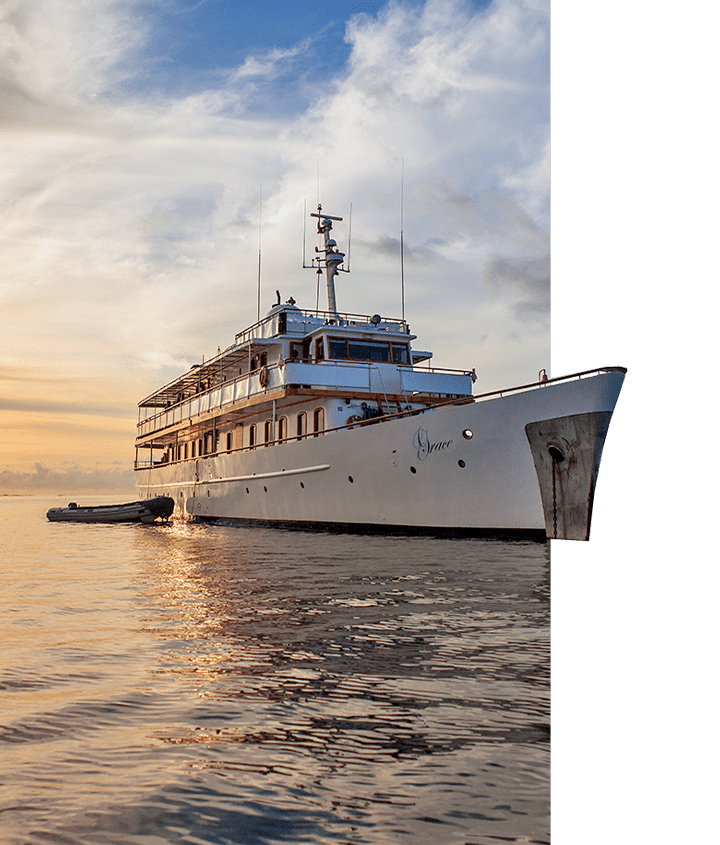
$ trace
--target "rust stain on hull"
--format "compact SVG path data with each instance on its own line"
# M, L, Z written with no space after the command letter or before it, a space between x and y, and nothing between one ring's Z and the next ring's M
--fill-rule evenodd
M554 539L589 540L594 494L601 456L612 413L604 411L578 414L528 423L525 430L532 452L540 489L547 536Z

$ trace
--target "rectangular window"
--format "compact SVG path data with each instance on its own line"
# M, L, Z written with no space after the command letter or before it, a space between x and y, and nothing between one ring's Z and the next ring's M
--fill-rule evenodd
M290 342L290 360L308 360L310 357L310 341L307 340L302 342Z
M324 408L319 408L314 411L313 418L313 436L317 436L324 428Z
M232 432L228 432L226 438L226 451L230 452L232 449L232 444L233 436Z
M393 344L383 341L376 341L346 338L330 337L328 341L328 350L330 358L338 360L352 360L389 363L391 360L396 363L409 363L409 356L407 344L398 343Z
M390 362L390 352L389 343L348 340L348 357L353 360L362 360L376 362Z
M266 420L264 426L264 441L266 445L270 444L273 440L273 420Z
M316 340L315 345L315 357L316 361L324 360L324 348L323 339L321 338Z
M328 342L329 352L329 357L335 359L344 359L348 358L346 340L343 338L329 338Z
M256 424L251 424L249 431L249 447L253 449L256 445Z
M243 446L243 428L242 424L238 424L235 429L235 440L237 449L241 449Z
M307 418L305 412L300 412L297 416L297 427L296 432L298 439L302 439L306 435L307 429Z
M278 441L285 441L287 438L287 417L281 417L278 421L278 426L277 437Z
M394 343L391 344L392 352L392 358L394 363L407 364L409 363L409 348L407 344L398 344Z

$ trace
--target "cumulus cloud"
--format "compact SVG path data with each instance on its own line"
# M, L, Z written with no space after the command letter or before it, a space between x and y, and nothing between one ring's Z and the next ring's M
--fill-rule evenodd
M338 282L338 307L357 313L399 314L400 175L404 168L404 229L407 314L423 348L433 348L438 366L477 366L485 389L523 382L549 362L548 291L549 222L548 5L540 0L498 0L479 10L461 0L391 3L375 14L353 16L345 30L351 58L341 75L323 82L308 112L283 119L253 108L248 86L280 86L285 69L303 60L305 46L257 55L217 75L218 85L190 95L142 91L148 23L132 0L8 0L2 5L0 75L8 96L2 100L4 174L0 179L0 217L4 268L0 297L6 318L5 345L23 365L59 378L90 379L102 374L106 388L94 381L89 406L116 409L115 394L141 396L231 340L236 331L254 320L262 195L263 302L268 308L277 288L304 307L315 307L315 276L300 269L304 199L311 210L318 196L329 213L347 217L352 202L352 275ZM344 222L336 230L341 247L348 235ZM21 387L8 398L22 403Z

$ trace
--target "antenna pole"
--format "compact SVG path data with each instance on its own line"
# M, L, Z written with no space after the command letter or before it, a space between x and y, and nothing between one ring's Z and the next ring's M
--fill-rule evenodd
M347 272L350 272L351 246L352 222L352 203L350 203L349 214L349 224L348 243L347 266Z
M403 231L404 225L404 157L401 161L401 200L400 239L400 252L401 274L401 317L403 324L405 321L405 294L404 271L404 235Z
M257 297L257 321L260 322L261 296L261 241L262 219L262 183L260 186L260 203L259 220L258 243L258 274Z
M305 268L306 254L306 200L305 198L303 209L303 239L302 262L302 267Z

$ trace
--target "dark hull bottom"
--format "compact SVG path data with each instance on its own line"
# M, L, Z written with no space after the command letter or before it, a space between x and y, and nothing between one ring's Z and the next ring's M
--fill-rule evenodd
M520 540L546 543L547 537L545 529L501 528L476 528L400 525L298 521L288 521L222 517L209 517L194 515L192 521L231 526L277 528L288 530L332 533L339 534L421 536L444 538L464 538L471 537L500 540Z

